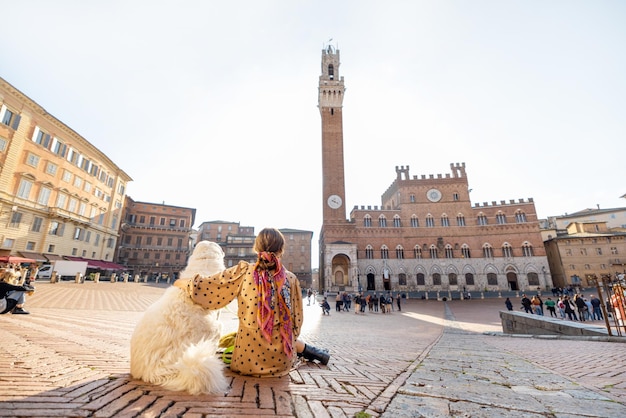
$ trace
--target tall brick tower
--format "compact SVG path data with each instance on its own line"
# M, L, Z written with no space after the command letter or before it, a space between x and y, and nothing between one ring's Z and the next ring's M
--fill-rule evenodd
M333 287L344 289L354 285L356 281L356 245L348 242L352 236L353 225L346 220L343 141L342 104L345 90L343 77L339 76L340 56L339 51L329 45L322 52L321 74L319 78L319 88L318 105L321 116L322 126L322 159L323 181L323 222L320 234L319 246L320 252L320 283L323 290Z
M343 140L342 105L345 88L343 77L339 77L340 56L339 51L329 45L322 52L322 73L319 78L319 88L318 105L321 116L322 126L322 157L323 179L323 216L324 224L328 221L345 221L346 217L345 206L345 190L344 173Z

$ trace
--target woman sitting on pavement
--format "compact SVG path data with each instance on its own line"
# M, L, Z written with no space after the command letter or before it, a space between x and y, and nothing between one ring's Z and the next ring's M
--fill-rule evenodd
M14 284L19 277L15 274L14 270L5 269L5 270L0 271L0 314L12 313L13 314L29 314L29 312L23 309L26 293L34 291L34 287L27 284L21 285Z
M284 268L280 260L284 250L285 241L281 231L271 228L264 228L255 239L254 250L259 257L254 264L242 261L237 265L211 276L196 275L192 280L180 279L173 284L188 293L193 302L209 309L218 309L224 307L237 297L239 324L230 365L231 370L243 375L258 376L281 376L289 373L296 363L296 358L300 357L326 365L330 357L327 352L305 343L298 338L303 320L302 295L301 288L295 275Z

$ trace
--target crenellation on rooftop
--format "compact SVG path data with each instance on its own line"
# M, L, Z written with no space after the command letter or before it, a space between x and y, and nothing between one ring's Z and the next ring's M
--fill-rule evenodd
M533 198L523 199L525 198L518 198L517 201L514 199L509 199L508 204L505 200L501 200L499 204L497 201L492 201L491 203L487 202L482 202L482 205L479 201L474 203L474 207L478 208L481 207L509 206L523 204L528 204L533 203Z

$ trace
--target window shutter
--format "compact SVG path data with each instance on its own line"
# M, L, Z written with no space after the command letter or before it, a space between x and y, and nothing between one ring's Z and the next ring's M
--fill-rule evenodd
M13 122L11 126L12 129L16 130L18 129L21 118L21 116L16 114L13 116L15 116Z
M36 126L33 133L32 140L32 141L36 142L37 140L40 129L38 126Z

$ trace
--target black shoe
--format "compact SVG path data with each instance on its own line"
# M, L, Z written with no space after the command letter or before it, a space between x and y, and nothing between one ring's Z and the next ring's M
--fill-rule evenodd
M27 311L22 308L17 308L16 306L12 312L12 314L29 314L31 313Z
M330 356L326 350L322 350L310 345L306 344L303 352L298 354L299 356L303 357L307 360L312 362L317 359L322 365L327 365L329 361Z

